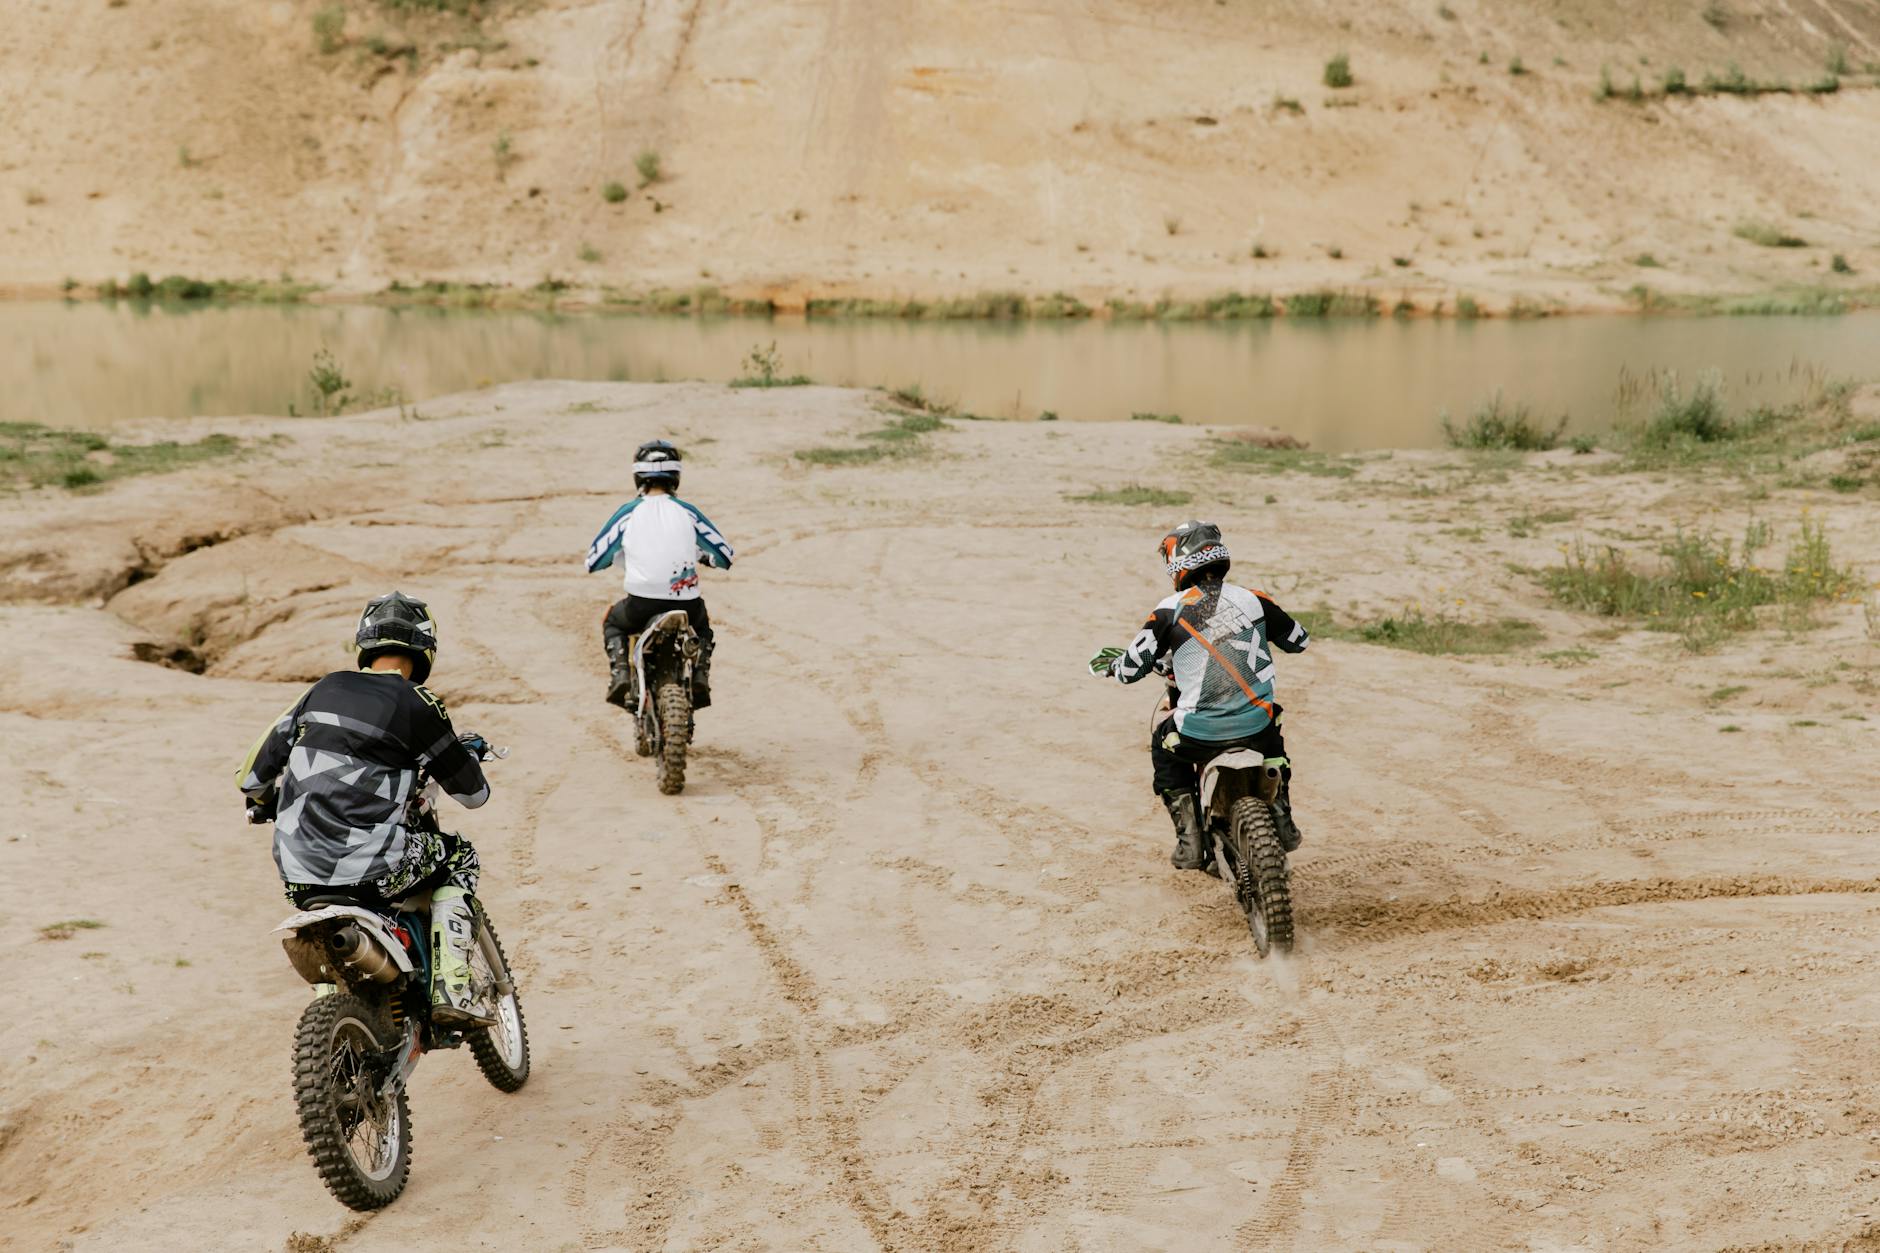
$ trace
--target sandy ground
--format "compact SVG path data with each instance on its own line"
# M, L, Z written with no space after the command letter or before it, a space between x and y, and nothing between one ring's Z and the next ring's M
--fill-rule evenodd
M798 306L812 294L926 298L996 289L1137 298L1364 285L1387 301L1616 307L1640 281L1661 292L1752 291L1792 284L1869 285L1880 268L1879 9L1869 0L1630 4L1621 0L1046 0L1006 7L947 0L535 0L481 4L474 22L368 0L17 0L0 62L0 292L163 273L265 280L285 271L348 293L425 279L646 289L714 284ZM1602 67L1618 91L1655 91L1673 66L1694 85L1735 65L1755 81L1818 82L1836 56L1848 68L1837 94L1596 101ZM1747 219L1802 237L1805 248L1764 248L1732 234ZM1346 52L1356 84L1338 92L1321 85L1326 60ZM660 155L662 180L643 189L634 162L646 150ZM323 54L313 23L327 9L345 15ZM631 193L618 204L601 195L611 181ZM1840 252L1856 274L1829 273Z
M1208 469L1197 428L959 422L908 463L812 471L787 455L876 423L869 393L540 382L426 405L435 418L202 424L278 439L241 461L74 495L0 499L0 940L12 1013L0 1022L0 1247L24 1249L1525 1249L1872 1249L1879 1238L1880 794L1874 783L1877 647L1860 606L1835 606L1814 633L1757 632L1708 655L1556 610L1509 563L1547 564L1570 537L1817 511L1844 560L1880 577L1871 499L1592 472L1563 453L1503 472L1446 453L1375 456L1351 480ZM291 1027L308 994L267 932L285 913L263 831L244 825L230 775L254 734L311 678L340 665L359 604L393 584L430 598L444 630L436 683L461 725L513 746L490 805L459 822L483 853L484 892L522 978L536 1071L520 1095L494 1093L461 1053L431 1057L414 1078L415 1168L401 1201L361 1222L326 1195L300 1146L287 1084ZM1506 658L1442 659L1331 639L1281 667L1308 842L1293 865L1304 939L1294 959L1262 963L1218 884L1172 871L1142 745L1150 692L1094 683L1080 669L1093 646L1123 639L1161 592L1151 544L1181 512L1219 519L1244 577L1290 605L1371 617L1413 600L1541 623L1548 641ZM688 448L688 489L740 548L737 569L707 583L722 659L685 795L663 799L600 692L599 617L616 584L580 574L579 552L621 495L627 448L656 431ZM1134 479L1197 492L1184 510L1076 504L1065 496ZM138 643L196 649L204 675L134 661ZM1549 509L1573 516L1516 539L1507 523ZM104 924L54 941L39 928L77 918Z

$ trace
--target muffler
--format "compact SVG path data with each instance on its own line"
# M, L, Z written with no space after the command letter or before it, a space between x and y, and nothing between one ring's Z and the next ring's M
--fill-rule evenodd
M360 928L349 924L335 929L328 942L330 951L334 959L350 973L366 979L381 982L391 982L401 974L400 968L379 942Z

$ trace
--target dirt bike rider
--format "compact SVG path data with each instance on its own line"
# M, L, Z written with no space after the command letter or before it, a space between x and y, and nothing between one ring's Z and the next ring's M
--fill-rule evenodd
M680 451L663 439L641 444L634 456L634 482L639 494L616 510L590 545L585 563L590 574L620 561L624 569L624 597L611 607L603 619L603 642L611 666L605 700L626 708L633 683L632 650L634 638L660 614L682 608L701 644L701 654L693 673L693 709L710 706L710 670L714 636L699 584L697 563L729 570L734 551L706 516L695 506L676 497L682 471Z
M1170 861L1178 869L1205 869L1211 859L1198 816L1200 766L1228 749L1245 746L1283 761L1286 755L1280 728L1282 709L1273 699L1274 667L1268 645L1290 653L1302 652L1309 643L1308 631L1263 593L1225 582L1231 561L1218 526L1189 520L1163 538L1157 549L1176 592L1157 605L1128 649L1104 648L1089 660L1091 674L1134 684L1155 669L1169 676L1171 713L1153 728L1150 747L1156 792L1162 797L1176 830L1177 844ZM1275 815L1281 842L1289 853L1302 839L1290 813L1290 764L1285 764Z
M431 895L433 1021L460 1028L489 1026L494 1020L470 1008L471 973L467 958L475 939L469 897L476 889L480 866L474 846L457 834L411 828L403 820L421 767L467 809L486 803L491 791L478 761L488 742L455 734L442 701L424 687L437 651L436 626L425 603L395 591L369 601L356 628L357 670L333 672L313 685L259 738L237 776L252 822L274 821L274 857L290 901L301 907L312 896L340 894L378 909L418 891Z

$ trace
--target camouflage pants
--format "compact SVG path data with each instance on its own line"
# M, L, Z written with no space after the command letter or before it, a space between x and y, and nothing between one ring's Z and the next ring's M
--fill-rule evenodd
M480 862L474 846L466 839L453 833L414 829L409 831L403 858L395 869L379 879L345 887L288 883L283 886L288 899L297 904L306 896L347 892L370 896L375 895L386 903L410 894L417 887L426 886L433 890L446 886L457 887L468 893L475 894L480 872Z

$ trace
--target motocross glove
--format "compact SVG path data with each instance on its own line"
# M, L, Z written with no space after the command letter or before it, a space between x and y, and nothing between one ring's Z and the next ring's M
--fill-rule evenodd
M260 798L246 797L246 813L249 824L260 825L271 823L277 817L278 791L270 790Z
M459 736L459 741L478 761L488 760L491 750L491 746L488 740L479 735L467 733Z
M1114 663L1123 655L1124 649L1117 647L1104 647L1096 652L1090 659L1088 664L1090 673L1097 677L1112 677L1114 673Z

